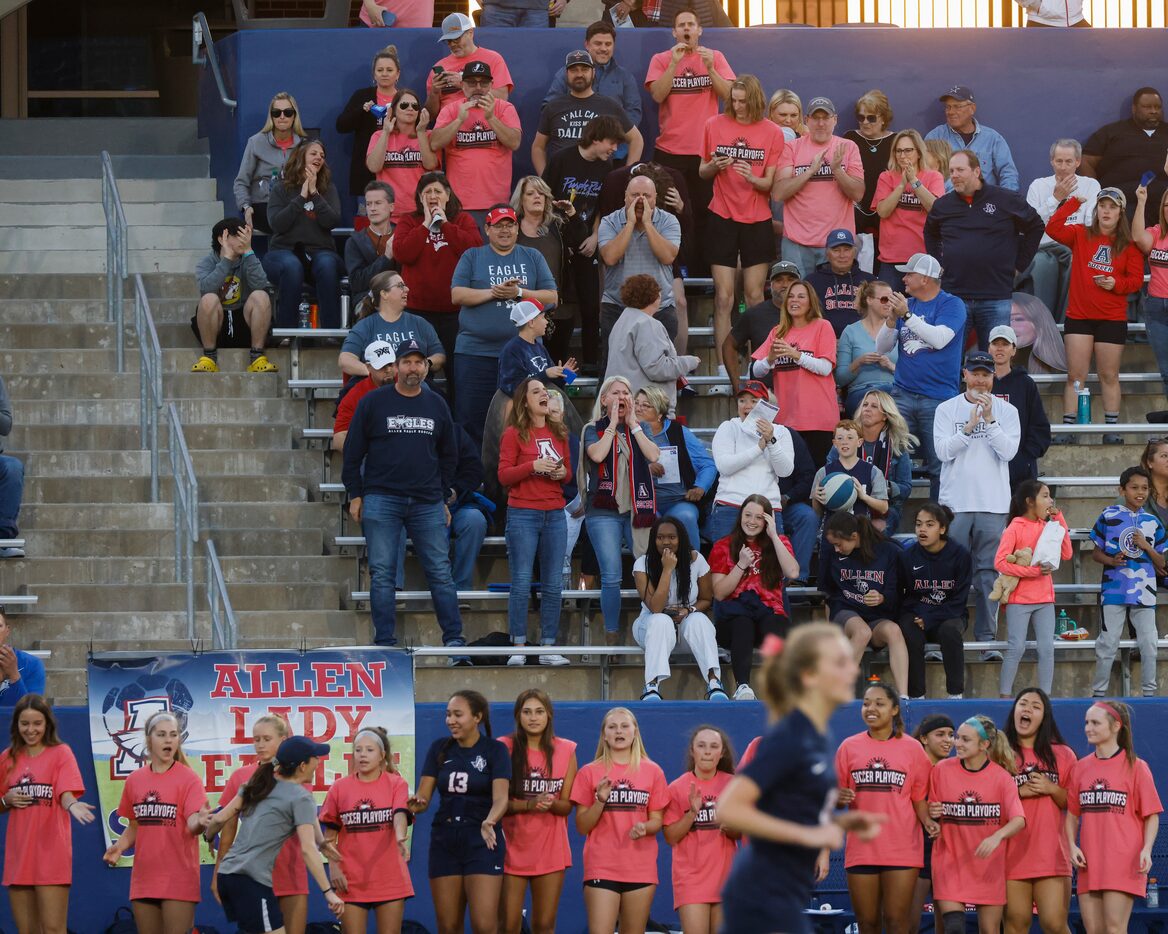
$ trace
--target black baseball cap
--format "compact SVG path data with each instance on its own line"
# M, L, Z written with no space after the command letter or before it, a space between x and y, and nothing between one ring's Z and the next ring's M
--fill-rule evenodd
M407 355L414 354L424 357L427 355L415 339L407 339L402 341L398 344L395 352L396 358L399 362Z
M281 766L294 768L307 762L314 757L326 758L332 753L329 745L315 742L307 737L295 735L282 741L277 751L275 759Z
M983 370L989 372L994 372L995 366L993 359L988 352L978 350L974 350L967 354L964 361L964 369L971 371L978 370Z
M488 79L493 79L493 75L490 67L488 63L476 60L471 62L464 67L462 73L462 78L480 77Z

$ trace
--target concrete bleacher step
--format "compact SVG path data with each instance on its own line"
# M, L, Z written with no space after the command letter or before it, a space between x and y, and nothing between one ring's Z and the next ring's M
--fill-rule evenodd
M29 155L43 157L43 153L67 151L96 154L104 149L114 155L141 154L204 154L208 152L208 140L199 137L197 120L192 117L148 117L50 118L32 120L0 119L0 155Z
M139 449L141 439L137 422L133 424L95 425L89 423L77 424L33 425L20 423L14 426L11 444L14 453L25 451L115 449L113 450ZM189 424L183 426L190 447L203 449L246 446L286 448L291 444L292 428L287 425L276 424L258 425ZM160 438L161 447L166 448L168 441L163 431Z

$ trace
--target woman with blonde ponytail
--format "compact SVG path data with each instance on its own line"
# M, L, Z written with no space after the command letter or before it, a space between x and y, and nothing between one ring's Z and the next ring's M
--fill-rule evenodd
M996 934L1000 931L1006 902L1006 849L1002 843L1022 830L1026 823L1015 779L1016 758L1005 733L998 730L990 718L977 714L960 724L955 734L956 758L939 762L932 770L927 801L917 805L928 833L936 839L932 854L932 873L935 914L941 916L944 925L937 927L939 934L962 934L965 929L965 904L976 905L980 934Z
M821 853L844 846L845 831L864 841L876 837L885 818L859 810L833 814L837 782L833 760L835 749L827 724L836 708L853 700L858 667L849 643L837 625L816 622L798 627L787 641L769 634L761 645L764 661L758 682L773 724L758 744L754 757L731 780L717 802L718 818L723 830L750 834L751 846L740 848L723 891L723 931L780 931L803 934L812 930L804 911L815 883L822 876L817 865Z

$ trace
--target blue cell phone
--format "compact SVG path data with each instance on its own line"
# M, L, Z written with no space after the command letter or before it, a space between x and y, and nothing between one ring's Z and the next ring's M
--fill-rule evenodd
M1156 174L1154 171L1147 171L1141 176L1140 183L1140 187L1145 187L1155 178Z

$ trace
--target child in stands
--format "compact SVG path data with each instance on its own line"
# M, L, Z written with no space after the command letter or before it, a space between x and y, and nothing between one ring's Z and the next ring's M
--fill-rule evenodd
M883 517L888 511L888 485L884 475L880 469L859 456L862 434L862 430L858 423L850 418L839 422L834 431L832 445L839 458L820 468L816 474L813 486L813 506L819 514L831 514L827 507L823 482L830 473L845 473L852 477L857 493L856 499L849 511L856 515L872 517Z

